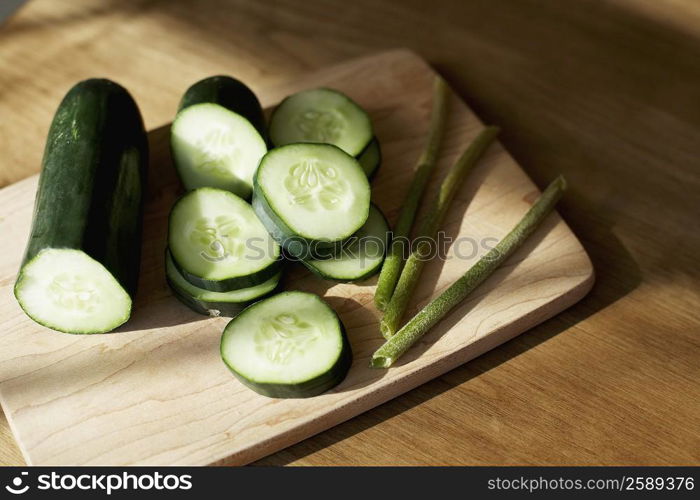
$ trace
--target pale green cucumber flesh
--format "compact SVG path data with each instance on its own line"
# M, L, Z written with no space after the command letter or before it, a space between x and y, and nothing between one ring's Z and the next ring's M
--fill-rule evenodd
M273 240L248 203L230 192L214 188L199 188L186 194L175 203L170 215L169 224L168 245L175 263L185 279L194 285L208 290L224 292L254 286L266 281L279 272L281 264L279 245Z
M326 88L320 88L300 92L286 98L275 110L271 118L269 130L271 142L277 147L293 143L308 142L333 144L353 156L360 154L370 141L373 135L370 119L366 112L347 96L338 91Z
M330 389L342 381L349 369L352 359L351 350L342 324L333 310L318 296L303 292L294 291L281 293L255 303L247 308L227 325L221 338L221 353L223 361L240 381L258 393L271 397L282 398L298 398L315 396Z
M285 238L300 238L309 243L318 242L322 245L330 246L351 236L364 224L368 216L370 199L370 186L362 168L356 160L338 148L328 144L292 144L269 151L262 159L254 180L254 198L260 198L259 205L265 207L270 220L274 227L268 227L269 231L278 235L278 240Z
M245 199L250 197L252 190L252 180L259 161L267 150L265 140L251 123L245 118L215 103L202 103L189 106L181 110L176 117L171 128L171 147L173 159L179 175L186 189L190 190L202 187L214 187L230 191Z
M130 296L109 271L99 262L80 250L47 248L42 250L23 266L18 277L14 290L17 300L28 316L38 323L61 332L79 334L105 333L114 329L129 319L132 303Z

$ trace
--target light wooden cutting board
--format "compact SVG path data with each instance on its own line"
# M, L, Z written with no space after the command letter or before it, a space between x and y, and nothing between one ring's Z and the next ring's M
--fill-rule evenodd
M168 212L180 189L169 159L167 126L151 132L151 178L145 220L141 283L132 319L114 334L90 336L62 335L35 324L22 313L11 292L28 233L37 178L32 177L0 191L0 400L21 449L29 464L181 464L246 463L299 441L380 404L475 357L565 309L584 296L593 284L593 268L581 244L555 213L505 265L388 371L367 368L370 355L382 342L378 327L378 314L372 303L376 278L360 285L326 283L291 265L285 278L286 286L323 294L347 327L355 359L347 379L333 391L307 400L278 400L262 397L242 386L220 362L218 344L226 318L209 319L189 311L172 296L164 281L163 256ZM373 198L393 223L396 217L427 131L434 72L422 59L407 51L393 51L335 66L275 89L255 89L268 107L298 89L327 85L345 91L370 113L384 152L384 163L373 183ZM458 238L443 258L426 265L410 314L455 280L520 219L540 191L498 143L490 149L458 194L444 228L447 237ZM447 167L484 126L459 98L452 95L447 136L429 197Z

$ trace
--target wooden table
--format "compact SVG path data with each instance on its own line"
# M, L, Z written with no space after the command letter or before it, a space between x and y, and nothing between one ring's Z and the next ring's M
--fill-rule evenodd
M562 171L572 186L559 210L585 245L597 269L597 283L589 296L568 311L466 365L361 416L259 462L263 464L700 464L700 167L700 7L692 0L523 0L479 1L359 0L344 2L279 0L274 2L111 0L33 0L0 29L0 187L37 172L51 115L63 94L77 80L91 76L111 77L133 91L150 128L170 121L182 91L195 80L216 73L230 73L260 89L319 67L386 48L410 47L433 63L486 121L504 127L503 142L541 186ZM0 464L23 463L4 418L0 425Z

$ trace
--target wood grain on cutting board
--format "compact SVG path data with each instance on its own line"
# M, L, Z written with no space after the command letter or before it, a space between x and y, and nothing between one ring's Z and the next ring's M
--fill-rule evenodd
M370 355L382 342L372 301L375 278L361 285L336 285L319 280L299 268L291 268L285 279L287 286L323 294L345 323L354 353L354 364L347 378L335 391L307 400L276 400L262 397L243 387L227 371L218 356L218 341L226 318L208 319L191 312L173 298L164 281L162 261L168 212L179 190L168 153L168 128L164 127L151 132L152 157L150 190L145 221L141 284L132 319L113 335L73 336L51 332L25 317L12 296L12 286L28 232L36 176L0 191L0 388L1 401L26 460L33 464L175 464L246 463L280 449L382 403L478 355L568 307L588 291L594 278L590 262L579 242L556 213L549 217L527 244L466 301L433 330L392 369L374 370L367 368ZM373 199L393 222L396 218L427 128L434 72L424 61L408 51L392 51L330 68L260 94L269 106L285 95L303 88L324 85L344 90L370 113L384 151L384 163L373 183ZM538 194L538 189L498 143L490 149L458 194L444 227L446 237L457 238L445 257L428 263L409 312L414 312L453 281L517 222ZM449 126L438 169L442 173L484 125L455 95L451 96Z

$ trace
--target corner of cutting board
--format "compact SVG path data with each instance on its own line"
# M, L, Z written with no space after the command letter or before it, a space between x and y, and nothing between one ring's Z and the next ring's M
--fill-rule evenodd
M561 297L563 305L559 312L560 312L572 306L584 298L591 290L595 282L595 269L589 255L581 242L563 218L560 219L565 224L570 235L578 243L579 249L580 262L577 264L576 268L581 270L580 274L581 278L579 282L572 286L570 290Z
M379 59L384 58L396 60L404 59L423 66L426 70L433 73L438 73L424 57L412 49L405 47L396 48L377 53L373 57L372 55L358 58L357 60L366 60L375 58Z

